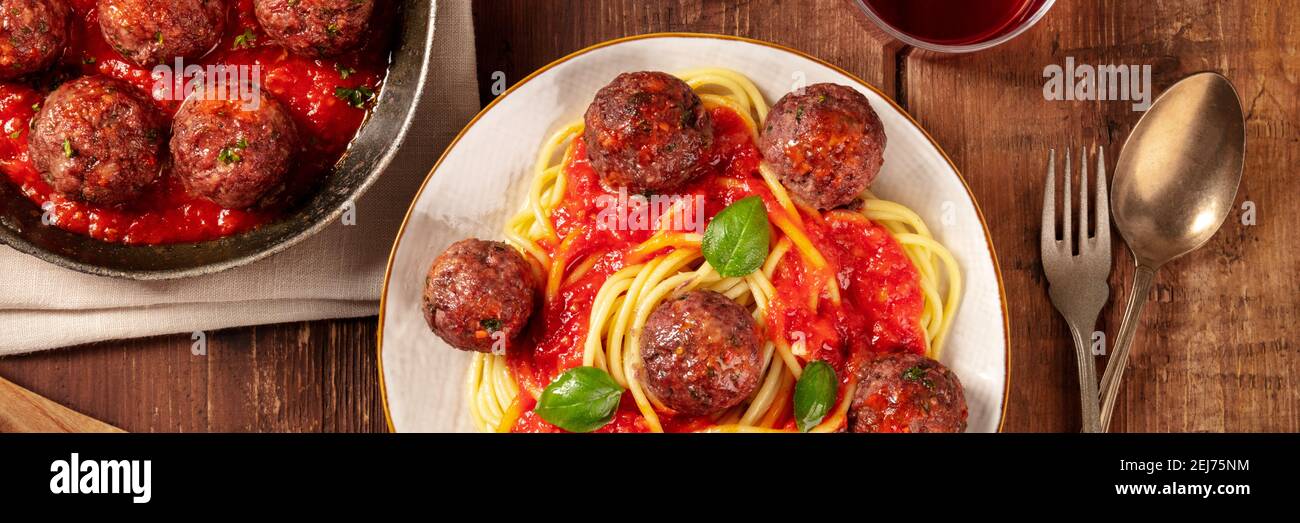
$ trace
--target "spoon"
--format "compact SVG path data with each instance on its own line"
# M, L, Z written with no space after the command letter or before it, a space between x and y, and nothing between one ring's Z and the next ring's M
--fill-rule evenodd
M1176 83L1160 96L1130 134L1118 160L1112 184L1112 209L1114 223L1132 252L1136 265L1134 282L1113 351L1102 379L1101 430L1107 431L1142 308L1147 299L1156 274L1163 265L1202 246L1217 232L1232 207L1241 178L1245 146L1244 120L1239 97L1228 79L1216 73L1198 73Z

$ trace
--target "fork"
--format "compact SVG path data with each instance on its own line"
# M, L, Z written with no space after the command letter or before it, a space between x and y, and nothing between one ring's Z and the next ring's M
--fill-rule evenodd
M1094 358L1088 346L1099 314L1109 296L1108 278L1111 268L1111 254L1109 200L1105 171L1104 148L1098 148L1096 175L1095 216L1095 232L1089 236L1088 151L1082 148L1077 235L1072 223L1072 184L1070 151L1066 148L1061 238L1057 238L1056 186L1055 149L1050 152L1043 207L1040 247L1042 262L1049 284L1049 294L1052 302L1065 319L1074 341L1077 360L1082 408L1083 432L1100 432L1099 392Z

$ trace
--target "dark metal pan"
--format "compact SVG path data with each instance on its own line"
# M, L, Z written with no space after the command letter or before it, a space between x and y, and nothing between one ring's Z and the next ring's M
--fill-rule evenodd
M0 241L22 252L63 267L95 275L143 280L175 279L214 273L253 262L284 250L320 231L339 217L347 203L356 199L376 180L390 163L413 120L416 107L424 86L434 31L432 0L408 0L403 4L391 67L376 105L346 154L316 193L293 214L248 232L217 240L199 243L144 246L107 243L41 223L41 210L7 181L0 181Z

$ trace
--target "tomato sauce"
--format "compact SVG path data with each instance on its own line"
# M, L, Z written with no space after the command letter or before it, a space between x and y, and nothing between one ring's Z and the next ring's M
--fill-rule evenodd
M803 340L807 353L798 356L811 360L826 360L842 375L847 374L853 356L883 352L909 352L924 354L926 342L918 321L923 305L918 272L901 248L885 228L857 215L839 211L826 214L824 220L806 219L805 227L813 243L827 260L831 270L812 269L793 249L777 268L771 279L779 296L769 308L767 315L770 335L788 342ZM814 309L809 303L808 289L821 289L828 274L835 278L842 300L837 306L823 293Z
M772 279L778 295L769 303L765 339L793 339L796 333L804 336L810 349L804 361L820 359L832 363L841 379L841 395L854 367L853 361L879 352L904 351L924 353L926 340L918 322L923 304L916 270L889 232L859 215L857 220L831 212L822 218L801 212L807 233L831 266L826 269L809 269L793 248L780 263ZM585 144L578 138L564 168L567 192L550 217L563 246L548 242L541 244L554 258L567 260L571 268L583 260L597 259L583 276L562 287L557 298L544 304L540 321L533 321L526 343L515 343L507 352L508 365L522 389L540 391L567 369L581 365L591 309L597 291L612 274L639 261L632 258L632 250L652 236L656 229L601 228L592 225L601 211L600 197L615 194L605 188L588 160ZM757 172L761 156L743 120L730 109L720 107L710 110L716 134L707 173L678 191L679 195L703 199L705 222L736 201L751 196L760 196L771 219L791 219ZM642 432L649 431L630 393L626 392L613 421L597 432ZM516 432L559 432L533 412L535 401L524 392L523 412L512 429ZM713 423L708 418L660 415L665 432L687 432L706 428ZM815 310L809 307L809 293L822 291L827 275L833 275L840 286L841 302L837 307L824 295ZM788 413L777 426L793 424Z
M141 89L165 115L172 116L181 104L180 95L168 96L156 88L166 83L155 78L150 70L129 62L107 43L100 32L94 0L70 0L75 17L71 40L60 63L51 72L23 83L0 83L0 170L23 194L46 212L55 226L103 241L130 244L162 244L206 241L244 232L283 217L328 176L369 114L374 98L358 108L336 95L336 88L353 89L365 87L378 96L390 62L391 40L384 31L396 19L398 7L392 2L378 2L372 26L377 34L368 38L361 47L335 59L325 60L298 57L277 46L261 29L253 12L253 0L232 0L225 34L215 50L200 59L183 65L259 66L261 87L285 107L296 123L302 143L288 181L287 200L266 210L225 209L205 199L189 195L166 166L157 182L137 201L122 207L106 207L71 199L54 192L35 169L28 155L28 134L31 121L45 95L64 80L95 74L116 78Z

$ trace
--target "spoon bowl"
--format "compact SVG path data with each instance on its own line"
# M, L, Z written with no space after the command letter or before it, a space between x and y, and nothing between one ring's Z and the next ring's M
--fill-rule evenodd
M1132 290L1101 386L1101 426L1107 431L1141 311L1159 267L1204 245L1218 231L1234 204L1244 164L1245 142L1244 118L1237 92L1226 78L1216 73L1198 73L1182 80L1169 88L1140 120L1126 142L1116 166L1111 193L1113 221L1132 252L1137 266Z
M1112 208L1116 226L1140 263L1155 268L1198 248L1208 241L1220 227L1232 207L1240 180L1244 161L1245 133L1241 106L1236 91L1226 78L1216 73L1200 73L1178 82L1164 93L1143 117L1129 137L1118 160L1112 188Z

